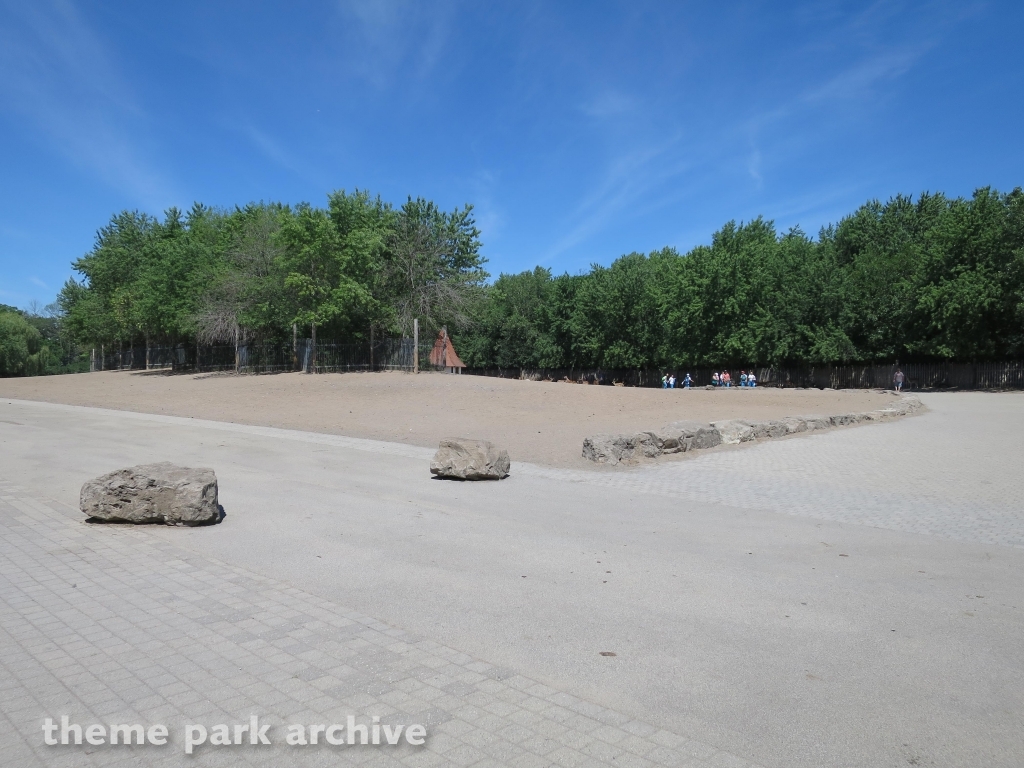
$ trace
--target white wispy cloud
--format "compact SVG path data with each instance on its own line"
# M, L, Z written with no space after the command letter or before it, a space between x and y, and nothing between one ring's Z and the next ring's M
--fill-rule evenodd
M897 49L881 52L858 61L825 81L810 88L801 95L800 102L811 103L832 99L851 100L870 98L874 88L884 82L896 79L910 70L914 65L934 44L929 41L923 41L918 44Z
M455 3L450 1L426 4L411 0L341 0L338 5L348 53L345 57L346 67L377 87L386 87L394 82L400 70L403 76L421 80L431 74L445 51L450 39Z
M879 1L843 23L835 24L832 32L836 45L858 39L841 65L817 73L813 70L785 97L744 115L740 108L729 118L704 131L667 122L662 137L632 120L641 98L618 89L594 87L595 96L582 103L581 110L607 129L625 149L610 157L596 187L584 194L567 220L565 233L546 250L545 261L552 260L630 219L690 199L703 188L743 190L742 179L747 179L746 192L757 192L770 187L773 170L804 151L808 140L817 142L829 125L853 115L857 119L870 114L900 80L910 73L942 40L961 11L954 8L936 14L928 23L912 24L897 39L890 39L891 6ZM755 213L790 221L805 217L819 222L848 211L849 197L862 193L863 185L851 179L838 186L822 178L803 195L776 200ZM639 111L657 113L658 102L649 94L652 103ZM826 4L814 13L830 13L830 22L837 17ZM693 231L686 230L684 239L693 238ZM804 55L815 59L814 51Z
M635 111L639 100L634 96L619 90L609 89L601 92L582 104L581 108L584 113L592 117L600 119L623 116Z
M680 138L677 134L657 144L641 144L614 157L608 162L599 185L578 203L569 218L571 223L567 233L560 238L546 251L543 261L548 262L586 241L609 226L627 210L669 180L681 174L691 163L679 154Z
M46 290L49 290L49 287L39 278L35 276L29 276L28 281L37 286Z
M505 215L495 199L495 193L499 184L498 176L492 171L485 169L478 169L468 186L473 190L474 214L478 227L485 236L494 239L499 238L505 222Z
M33 126L35 136L51 150L149 207L160 207L168 202L170 184L149 160L130 130L145 124L145 117L124 77L103 43L71 0L42 0L38 2L9 2L0 7L5 22L0 25L0 109Z
M246 125L243 130L245 134L256 148L267 158L278 165L288 170L298 173L304 173L300 168L300 164L293 154L289 151L279 142L266 133L251 125Z

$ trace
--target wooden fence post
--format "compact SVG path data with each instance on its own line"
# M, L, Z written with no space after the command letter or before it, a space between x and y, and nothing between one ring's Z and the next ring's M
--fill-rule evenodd
M90 372L96 372L96 360L95 347L91 348L90 367Z
M372 372L374 369L374 329L371 324L370 331L369 356L369 370Z
M298 371L299 365L297 347L297 324L293 322L293 369Z
M238 374L239 372L239 335L237 325L234 330L234 361L235 373Z
M414 319L413 334L414 347L413 352L413 372L418 374L419 370L418 345L419 331L419 326L418 319Z
M315 373L317 359L316 338L316 326L315 322L311 322L311 342L312 346L311 357L310 373Z

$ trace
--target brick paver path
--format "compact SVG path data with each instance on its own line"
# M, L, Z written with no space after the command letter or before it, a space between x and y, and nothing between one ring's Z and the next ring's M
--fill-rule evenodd
M0 763L6 766L297 765L426 766L712 766L743 768L753 763L550 688L522 676L380 622L270 578L189 553L132 527L84 525L79 512L48 499L33 497L6 479L0 481L0 657L4 726L0 735ZM430 735L424 747L377 747L285 746L283 724L344 722L350 713L366 723L374 715L386 723L424 723ZM66 714L76 723L167 723L172 735L167 746L43 746L42 719ZM191 758L182 754L185 723L245 723L252 713L271 723L272 746L199 747Z

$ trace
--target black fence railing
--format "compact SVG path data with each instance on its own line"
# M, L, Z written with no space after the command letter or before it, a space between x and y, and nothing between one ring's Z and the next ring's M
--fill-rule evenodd
M904 389L1024 389L1024 361L987 363L913 363L901 365L863 365L796 367L753 367L758 386L847 389L851 388L892 388L897 367L905 374ZM733 388L739 386L740 368L607 369L591 368L465 368L466 374L507 378L646 387L662 387L662 375L674 373L677 380L676 386L681 388L683 379L688 372L695 386L711 386L713 373L729 370Z
M297 370L321 373L327 372L395 370L410 371L414 369L415 344L412 339L383 339L372 343L354 343L316 342L315 350L311 340L300 340L297 346ZM429 368L429 352L433 345L420 343L419 348L419 366L422 371Z
M95 350L90 370L160 370L214 372L264 373L298 371L322 373L351 371L414 370L414 356L418 351L419 370L434 370L429 361L433 343L421 343L416 351L412 339L386 338L372 342L341 343L330 341L299 340L295 346L290 343L250 343L238 345L207 345L141 346ZM906 375L905 389L1024 389L1024 361L978 363L910 363L906 364L791 367L753 367L759 386L825 388L892 388L897 367ZM663 374L675 373L678 388L688 372L695 387L711 385L713 374L726 368L624 369L575 368L495 368L465 368L466 374L507 378L646 387L661 387ZM729 368L733 388L739 385L740 368Z
M321 373L351 371L414 370L415 345L412 339L385 339L372 342L340 343L329 341L313 343L308 339L300 339L294 346L290 343L248 343L237 345L207 345L181 344L173 346L126 347L109 350L102 347L94 351L90 369L94 371L109 370L161 370L201 372L235 371L241 373L265 373L300 371ZM419 350L420 370L430 370L429 354L433 344L421 344Z

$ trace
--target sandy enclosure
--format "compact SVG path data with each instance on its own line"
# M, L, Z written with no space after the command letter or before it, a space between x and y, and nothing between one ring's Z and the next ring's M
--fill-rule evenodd
M580 457L583 439L591 434L633 432L684 419L707 421L732 418L769 419L789 415L834 414L875 409L895 400L892 394L868 391L752 389L704 390L668 390L535 382L438 373L411 374L394 372L311 375L296 373L257 376L168 374L162 372L101 372L84 374L0 380L0 396L329 433L434 447L442 437L455 436L490 439L508 448L512 459L562 467L596 467Z

